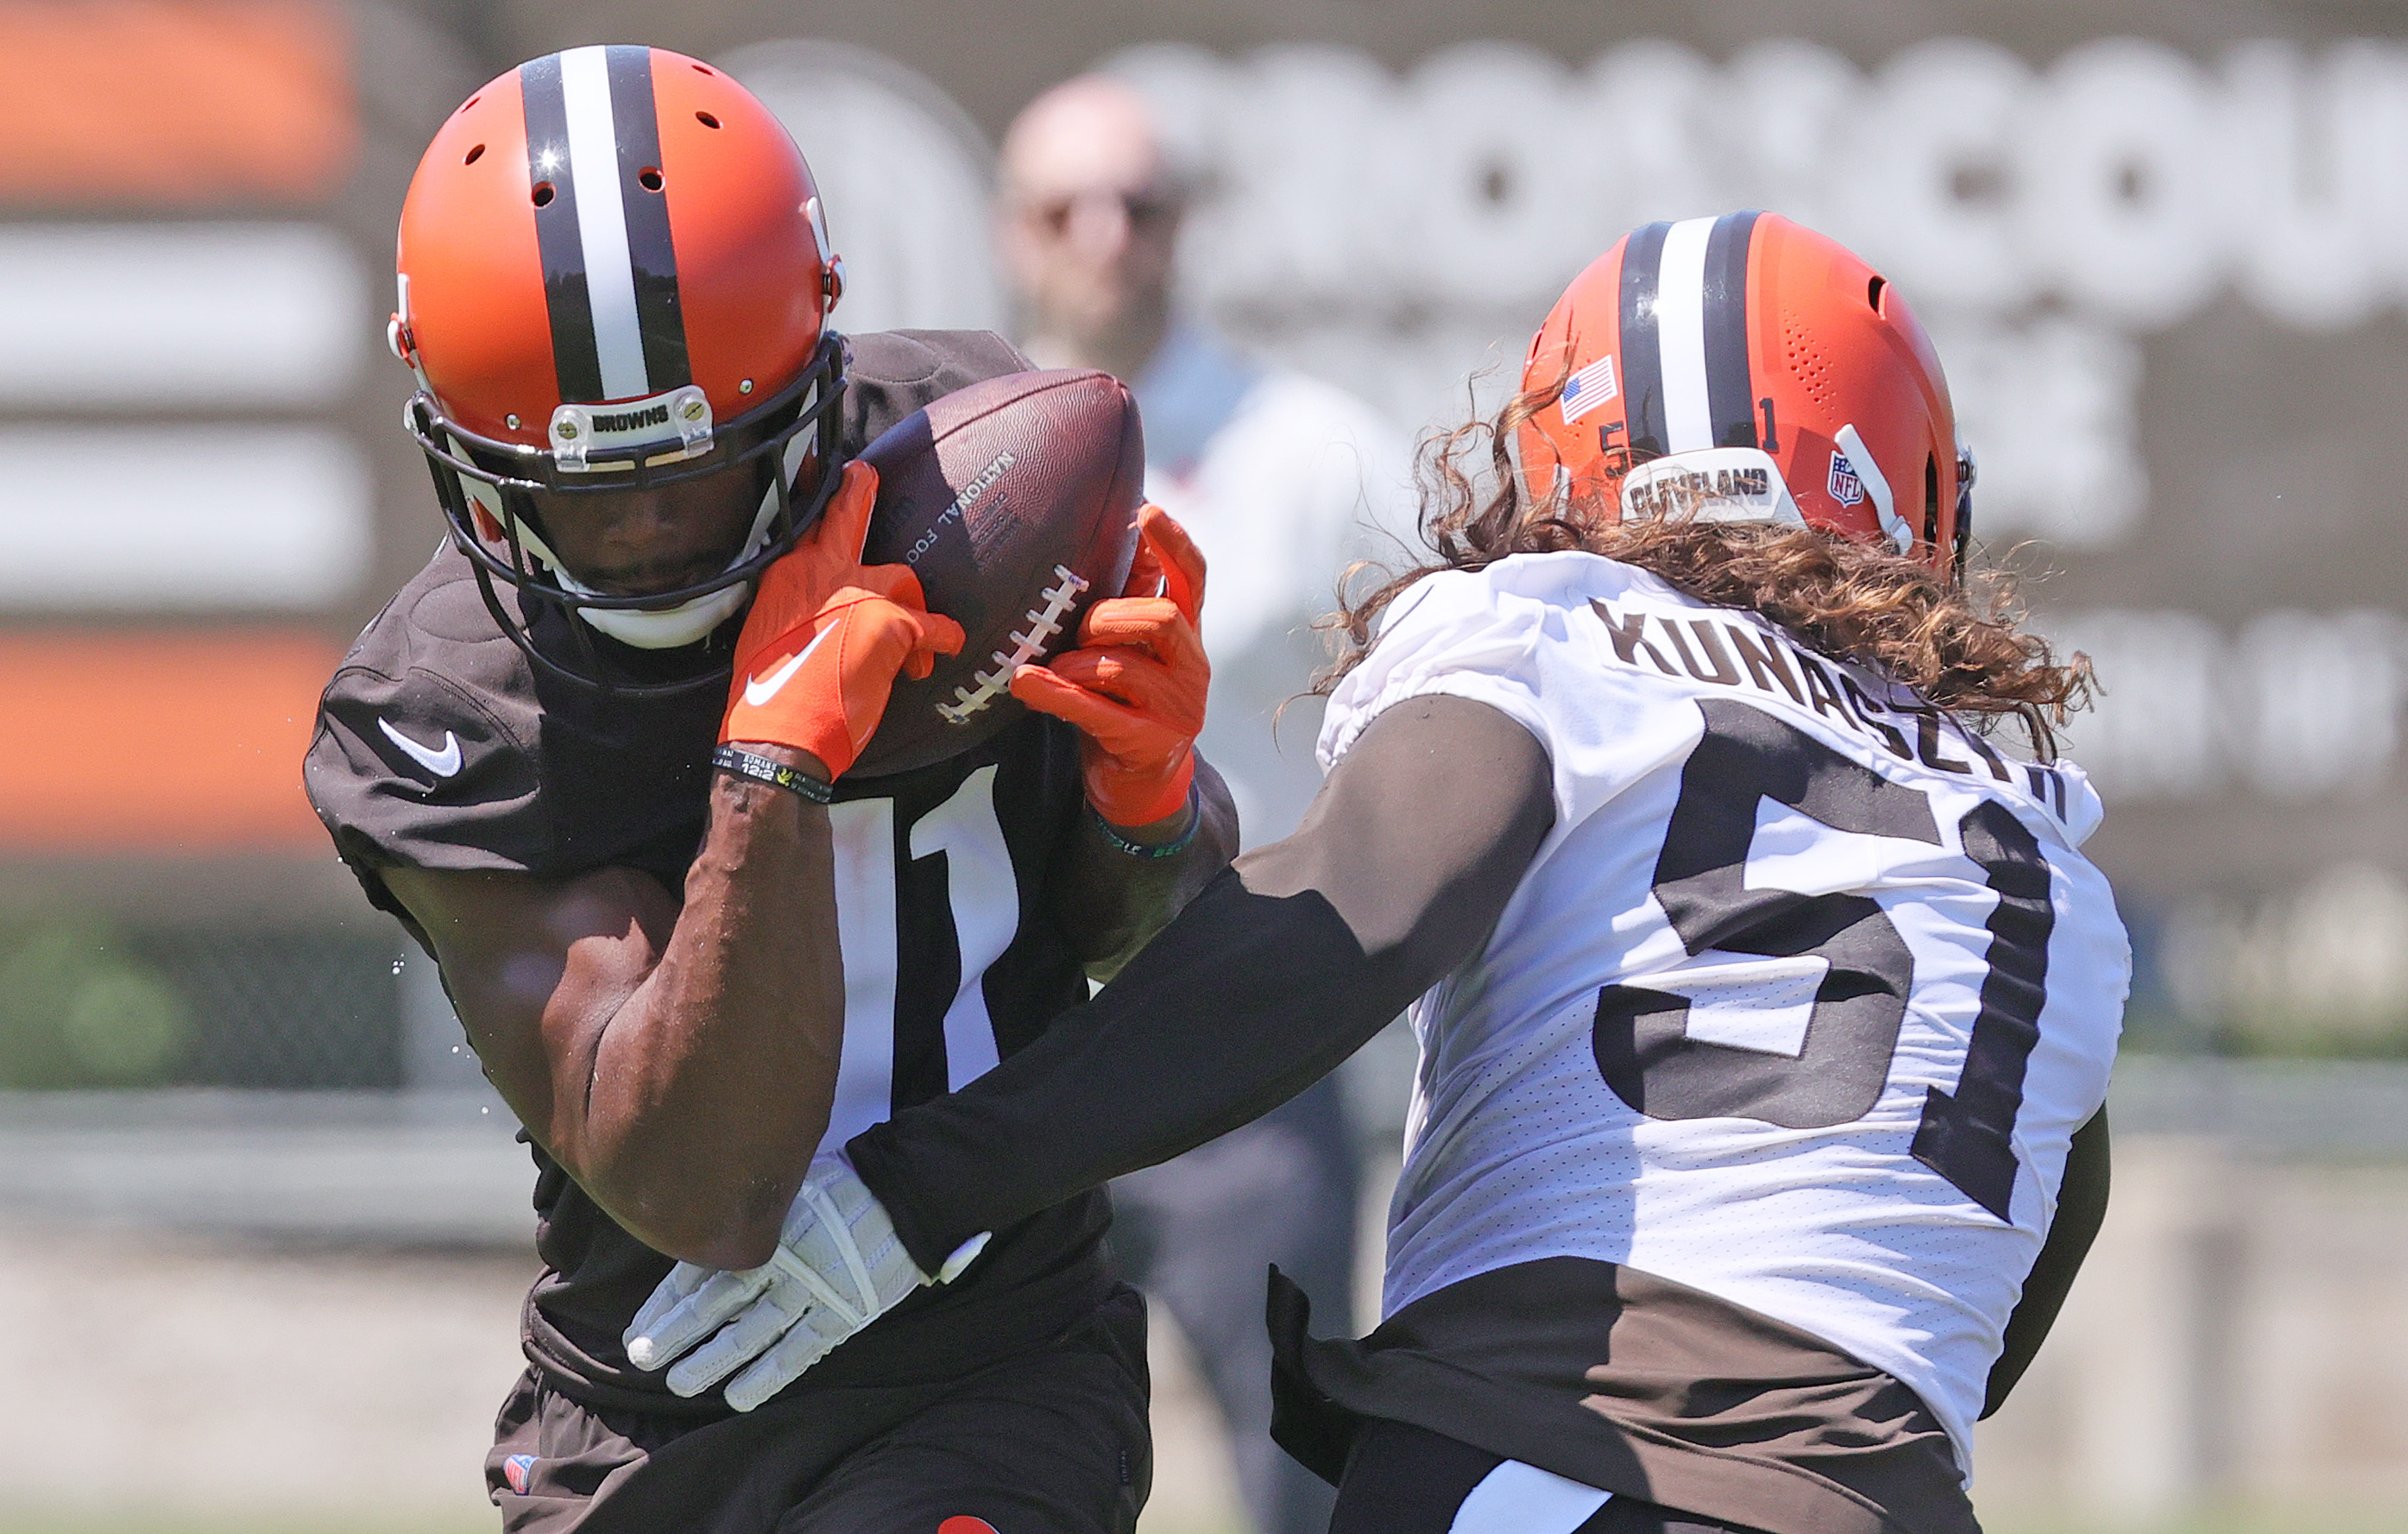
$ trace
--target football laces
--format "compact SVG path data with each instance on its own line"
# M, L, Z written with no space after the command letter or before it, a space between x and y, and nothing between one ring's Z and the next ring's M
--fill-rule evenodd
M937 705L937 712L950 724L962 725L1007 692L1010 679L1019 667L1039 658L1053 639L1063 631L1065 618L1081 595L1089 589L1090 582L1059 564L1054 567L1055 582L1040 593L1042 605L1025 611L1025 630L1010 633L1011 649L992 652L993 669L973 673L976 687L957 686L953 703Z

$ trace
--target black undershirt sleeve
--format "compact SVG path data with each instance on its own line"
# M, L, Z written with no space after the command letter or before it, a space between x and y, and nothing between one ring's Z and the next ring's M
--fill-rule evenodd
M1295 836L1240 858L1195 898L1103 991L960 1093L901 1111L847 1145L854 1167L887 1209L914 1260L931 1273L971 1235L1002 1227L1130 1170L1167 1160L1270 1111L1325 1075L1484 941L1554 823L1551 765L1538 740L1507 716L1484 704L1438 695L1406 700L1382 713L1336 768Z
M2103 1221L2110 1192L2110 1147L2106 1109L2102 1108L2071 1137L2056 1214L2004 1332L2002 1352L1988 1376L1983 1419L1997 1412L2031 1362L2062 1307L2080 1267Z

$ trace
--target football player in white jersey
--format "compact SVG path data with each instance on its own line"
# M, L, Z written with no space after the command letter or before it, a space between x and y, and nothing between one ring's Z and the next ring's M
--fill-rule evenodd
M1410 997L1423 1053L1403 1174L1392 1209L1383 1324L1364 1340L1313 1340L1294 1286L1272 1283L1280 1441L1340 1487L1333 1534L1749 1529L1779 1534L1971 1534L1970 1428L2029 1362L2104 1211L2106 1088L2128 980L2128 949L2105 880L2079 851L2100 809L2049 730L2086 685L1963 566L1970 474L1937 357L1899 293L1856 256L1777 215L1744 212L1638 229L1575 280L1534 341L1519 398L1440 446L1424 516L1438 564L1398 580L1346 616L1356 647L1332 694L1320 746L1330 778L1297 835L1240 858L1096 998L962 1093L904 1111L854 1139L833 1197L869 1203L924 1269L986 1229L1243 1123L1329 1070ZM647 1312L647 1347L718 1353L758 1352L787 1325L730 1279ZM1987 733L2021 723L2033 759L2007 756Z

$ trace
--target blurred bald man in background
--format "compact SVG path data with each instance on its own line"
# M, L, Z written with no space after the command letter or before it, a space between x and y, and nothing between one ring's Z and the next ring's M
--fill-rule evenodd
M1312 622L1334 608L1340 573L1356 558L1398 564L1411 522L1407 444L1368 407L1339 388L1245 358L1173 304L1175 249L1186 192L1142 97L1118 79L1092 74L1054 88L1028 106L1007 132L1002 152L997 248L1020 305L1023 348L1042 366L1103 368L1130 383L1144 414L1149 496L1177 516L1210 561L1210 604L1201 627L1214 672L1201 749L1222 770L1236 799L1247 847L1285 839L1318 790L1319 698L1299 697L1326 654ZM1200 1361L1227 1422L1247 1505L1260 1534L1326 1530L1334 1494L1269 1441L1269 1353L1263 1318L1266 1266L1275 1262L1311 1293L1316 1316L1350 1317L1359 1167L1334 1076L1273 1113L1183 1157L1115 1183L1113 1244L1131 1279L1175 1316Z

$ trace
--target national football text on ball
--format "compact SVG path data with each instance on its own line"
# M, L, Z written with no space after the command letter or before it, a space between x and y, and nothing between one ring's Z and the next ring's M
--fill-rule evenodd
M1004 472L1016 463L1016 456L1007 450L1001 452L969 481L948 507L914 542L903 556L905 563L914 565L936 543L946 525L960 519L968 507L1000 479Z

